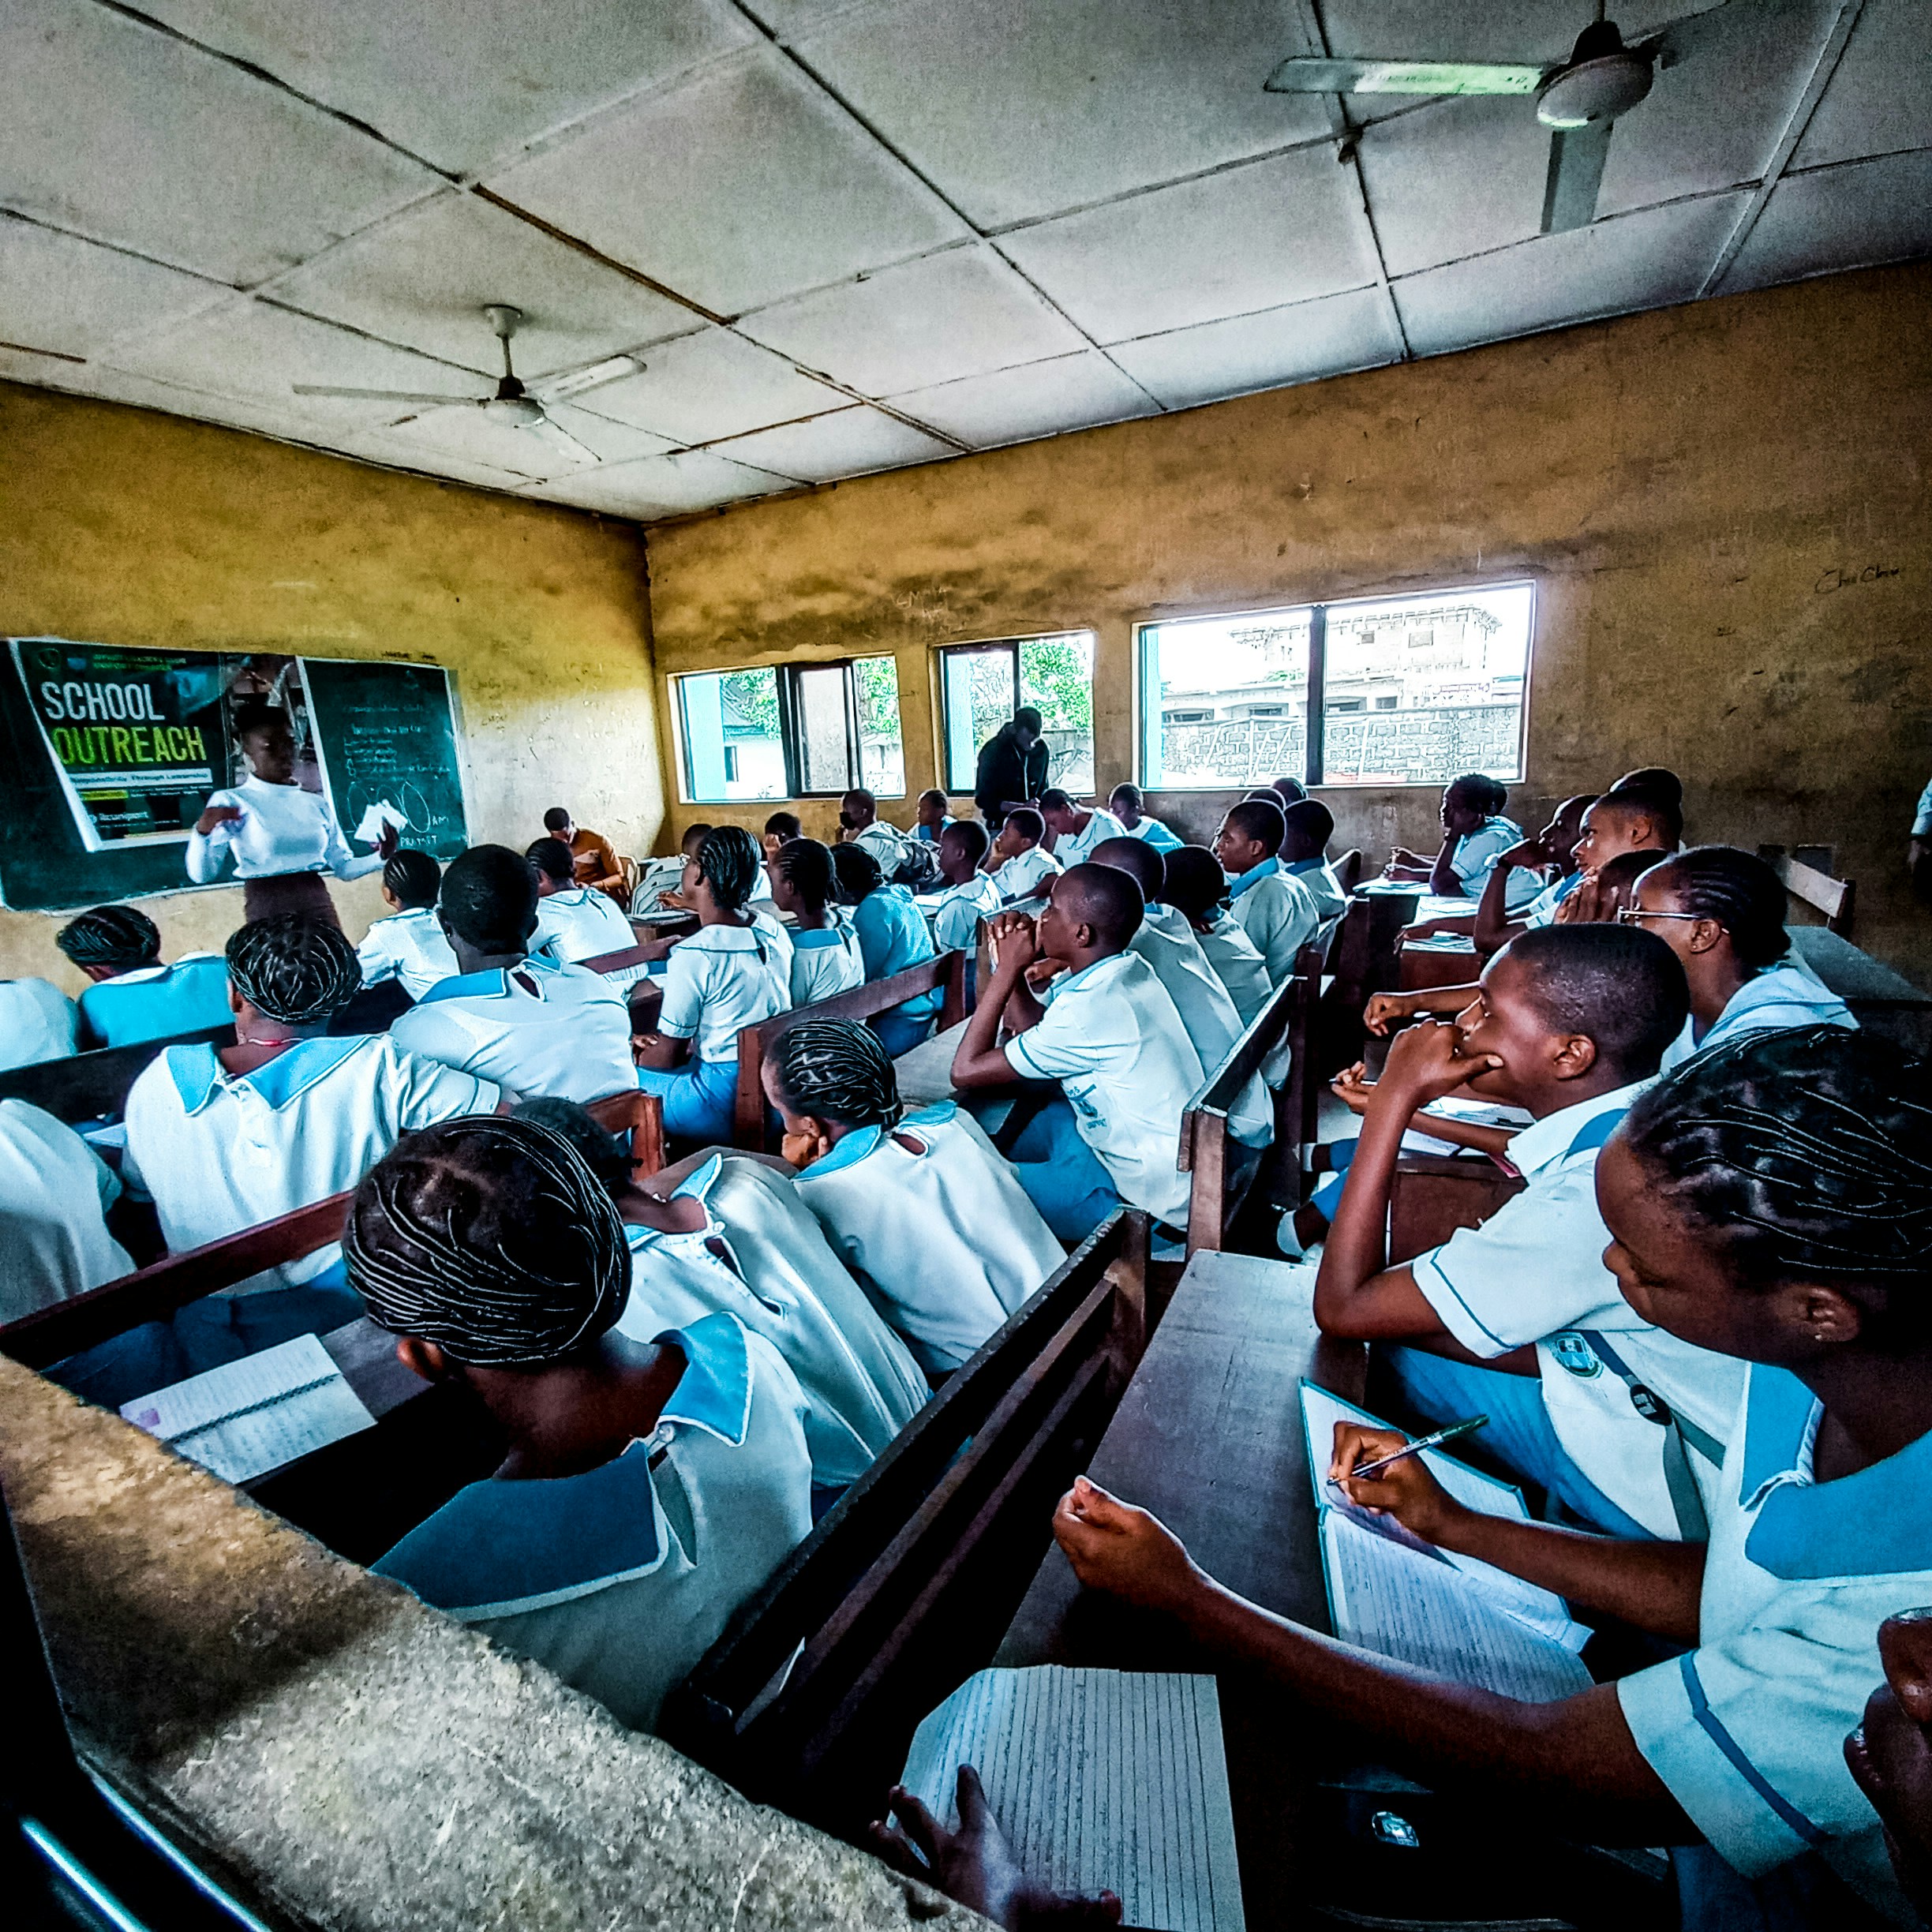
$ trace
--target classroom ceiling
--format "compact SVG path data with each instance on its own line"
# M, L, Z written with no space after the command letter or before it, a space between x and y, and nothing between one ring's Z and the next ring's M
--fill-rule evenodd
M0 12L0 376L234 425L370 461L645 521L1611 315L1932 252L1932 0L1729 0L1699 49L1617 125L1593 224L1539 235L1548 140L1528 99L1268 94L1261 83L1289 54L1554 62L1591 16L1586 0L8 0ZM520 306L517 372L534 385L627 354L641 367L550 406L579 455L474 410L298 395L298 382L481 397L499 371L483 303ZM1692 0L1627 0L1610 9L1629 39L1697 6Z

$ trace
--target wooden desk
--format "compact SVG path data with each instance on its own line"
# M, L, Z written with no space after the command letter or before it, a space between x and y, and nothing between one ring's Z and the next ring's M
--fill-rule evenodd
M1363 1348L1323 1341L1311 1315L1313 1271L1232 1253L1194 1256L1095 1455L1088 1472L1095 1483L1158 1514L1211 1574L1252 1601L1325 1631L1328 1625L1297 1386L1305 1376L1359 1402L1366 1367ZM1297 1870L1309 1853L1314 1769L1335 1759L1335 1733L1282 1692L1235 1668L1217 1669L1248 1926L1254 1931L1310 1923ZM1081 1592L1057 1547L1046 1556L994 1661L1012 1667L1048 1663L1165 1671L1211 1668L1167 1621Z
M1921 1054L1932 1050L1932 994L1928 994L1836 932L1823 927L1787 926L1792 949L1830 990L1847 1002L1862 1028L1895 1043L1908 1052Z
M893 1062L901 1099L909 1109L960 1097L952 1082L951 1066L968 1022L963 1019L908 1052Z
M1452 947L1441 945L1403 945L1398 954L1399 990L1411 991L1467 984L1477 979L1484 964L1471 940Z

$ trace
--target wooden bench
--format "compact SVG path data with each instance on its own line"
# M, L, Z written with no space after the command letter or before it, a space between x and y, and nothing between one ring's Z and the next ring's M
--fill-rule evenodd
M943 996L936 1030L942 1032L965 1018L965 953L955 949L890 976L807 1007L793 1009L739 1032L732 1145L744 1150L762 1151L767 1148L767 1106L762 1084L762 1065L769 1049L786 1031L804 1021L839 1019L870 1021L923 993L941 988Z
M72 1125L122 1113L129 1091L146 1068L170 1046L208 1043L220 1047L235 1043L232 1024L122 1046L103 1048L8 1070L0 1075L0 1099L21 1099Z
M1142 1214L1118 1210L947 1383L747 1604L662 1709L657 1734L751 1797L848 1837L858 1837L897 1774L918 1720L990 1657L1047 1546L1053 1505L1090 1456L1146 1346L1148 1222Z
M1456 1229L1477 1227L1525 1187L1522 1178L1490 1158L1406 1152L1398 1157L1390 1195L1387 1266L1396 1267L1445 1241Z
M1796 859L1781 845L1760 845L1757 851L1782 880L1789 897L1818 914L1825 929L1848 938L1853 924L1855 893L1854 882L1834 878L1829 873Z

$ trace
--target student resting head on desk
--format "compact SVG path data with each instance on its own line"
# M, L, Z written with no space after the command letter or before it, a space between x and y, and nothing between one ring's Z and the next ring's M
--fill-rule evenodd
M838 885L832 850L817 841L796 837L784 843L766 863L777 911L791 916L789 984L792 1006L807 1006L861 987L867 979L863 956L850 915L837 901Z
M1073 1246L1124 1201L1177 1228L1185 1227L1190 1181L1177 1167L1180 1121L1189 1100L1205 1078L1200 1058L1153 970L1129 947L1143 915L1143 896L1133 878L1116 868L1086 863L1058 876L1037 923L1009 912L990 923L995 968L961 1038L951 1071L959 1088L1010 1088L1018 1079L1057 1082L1061 1090L1013 1140L1009 1152L1022 1185L1061 1241ZM1037 996L1029 977L1035 964L1060 972ZM997 1040L1002 1017L1013 1036L1002 1049Z
M1741 1379L1735 1363L1646 1324L1624 1301L1602 1260L1606 1237L1592 1183L1599 1149L1656 1072L1688 1008L1682 968L1661 940L1616 924L1552 927L1515 940L1485 968L1477 998L1454 1026L1423 1023L1398 1036L1368 1101L1359 1140L1322 1256L1315 1294L1315 1316L1325 1333L1378 1343L1411 1406L1449 1421L1480 1411L1492 1416L1485 1446L1592 1526L1619 1535L1696 1539L1703 1534L1697 1487L1720 1461ZM1402 1136L1419 1109L1466 1086L1472 1097L1524 1107L1536 1122L1510 1141L1508 1157L1528 1185L1483 1222L1397 1267L1387 1264L1387 1211ZM1631 1397L1638 1382L1667 1406L1673 1421L1659 1427Z
M967 1111L945 1100L907 1114L900 1101L892 1061L871 1028L852 1020L804 1021L782 1034L764 1065L766 1095L784 1121L784 1157L800 1170L796 1193L818 1219L831 1245L927 1373L941 1376L960 1368L1063 1261L1062 1250L1005 1160Z
M92 982L80 998L80 1043L89 1047L126 1046L221 1027L230 1020L226 963L219 953L189 953L170 965L162 963L159 931L148 916L133 907L115 904L94 908L69 922L57 935L56 943L66 957Z
M357 950L365 987L395 979L412 1002L421 999L433 984L459 971L455 953L436 914L442 874L436 859L426 852L399 849L384 867L381 894L391 914L373 923Z
M833 855L841 888L849 904L863 957L867 983L883 979L938 957L932 934L907 887L886 884L871 850L856 842L837 848ZM943 998L938 987L910 999L878 1016L877 1024L888 1054L896 1058L930 1037Z
M984 826L976 820L957 820L949 823L938 844L938 864L945 889L928 903L934 942L941 951L964 950L969 953L968 970L972 971L980 922L1000 910L1002 897L993 878L982 869L992 844Z
M1273 990L1267 962L1227 905L1228 881L1219 862L1205 847L1185 845L1164 855L1164 900L1187 919L1211 965L1229 991L1244 1028L1252 1021L1268 1001Z
M391 1038L411 1051L464 1070L517 1092L590 1100L634 1085L628 1007L622 994L596 974L527 953L537 923L537 889L530 863L506 847L472 847L451 862L444 876L436 918L454 952L459 971L435 983L391 1026Z
M1108 800L1109 810L1127 835L1144 840L1163 853L1178 848L1182 841L1166 824L1146 814L1144 794L1139 786L1125 781L1115 787Z
M1266 799L1249 799L1236 805L1226 815L1215 842L1214 856L1226 872L1234 915L1266 961L1271 984L1279 986L1292 975L1300 950L1316 938L1321 923L1312 896L1303 882L1283 872L1277 859L1286 836L1286 820L1279 806Z
M547 837L562 841L572 855L575 883L607 893L621 906L625 897L623 866L612 844L601 834L575 825L567 808L558 807L546 811L543 821Z
M573 858L569 847L559 839L548 838L534 842L525 852L537 889L537 928L530 950L568 965L630 948L637 943L636 934L624 914L605 892L575 882Z
M1044 882L1063 869L1060 860L1041 845L1046 834L1046 823L1037 809L1023 805L1007 814L990 849L991 876L1005 902L1010 904L1039 897Z
M373 1566L437 1608L549 1668L635 1730L653 1726L665 1695L703 1657L731 1616L811 1530L811 1471L798 1381L770 1345L722 1312L635 1339L616 1331L631 1294L631 1258L616 1211L587 1165L564 1139L533 1121L470 1119L409 1137L358 1187L344 1237L350 1277L373 1320L396 1335L398 1357L425 1380L457 1384L488 1411L508 1444L494 1476L464 1488Z

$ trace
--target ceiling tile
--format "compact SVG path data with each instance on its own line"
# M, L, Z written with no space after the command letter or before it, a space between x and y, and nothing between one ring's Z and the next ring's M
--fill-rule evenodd
M601 415L655 432L681 444L705 443L843 407L849 398L798 373L787 361L723 329L710 328L648 350L642 374L589 391L583 406Z
M1163 0L1061 0L1048 7L1021 0L914 0L912 4L838 17L798 41L799 54L978 224L990 227L1093 201L1321 134L1329 124L1320 99L1267 94L1262 82L1283 55L1304 47L1294 7L1279 0L1217 0L1206 6Z
M964 227L899 163L769 48L766 47L598 118L582 131L492 181L494 191L717 313L732 315L962 237Z
M293 7L283 0L143 0L144 10L204 43L257 65L301 91L364 122L444 169L470 171L522 140L559 126L591 109L755 39L755 32L721 0L556 0L535 9L525 0L332 0Z
M78 366L17 354L0 348L0 376L37 386L143 408L313 446L334 443L336 432L286 406L279 407L257 399L237 399L115 369L95 361Z
M386 433L391 440L417 448L417 461L434 466L442 451L535 479L568 475L589 466L587 459L563 454L530 430L496 421L484 410L467 407L433 410L396 425ZM605 462L621 462L665 452L675 446L670 440L564 404L554 404L546 410L552 421Z
M230 297L224 286L10 216L0 214L0 340L84 357L124 332L159 326Z
M1605 220L1410 276L1393 283L1411 346L1418 355L1439 353L1609 315L1693 299L1747 203L1743 193L1732 193Z
M844 283L744 318L743 331L799 362L871 395L886 395L1073 350L1084 345L1078 332L989 248L953 250Z
M0 10L0 197L14 209L227 282L249 283L268 276L436 186L436 178L376 140L238 69L87 0L10 0Z
M1726 294L1844 268L1932 254L1932 153L1923 151L1852 163L1785 177L1775 189L1720 288Z
M1443 6L1441 0L1325 0L1321 11L1331 51L1337 56L1443 61L1493 61L1518 64L1555 63L1567 58L1591 12L1585 0L1487 0L1481 6ZM1678 17L1706 10L1690 0L1622 0L1610 9L1627 40Z
M1178 408L1396 361L1402 350L1380 289L1370 287L1116 345L1109 351L1127 372L1168 407Z
M803 422L767 429L718 445L715 454L799 480L824 481L945 458L957 453L948 445L875 410L856 406Z
M1376 275L1373 245L1350 174L1325 144L1067 217L1003 237L999 246L1088 333L1103 343L1267 308L1358 286Z
M336 452L384 466L500 491L519 492L534 481L531 473L475 460L445 449L431 450L421 443L380 431L331 435L330 447Z
M298 396L291 386L297 382L390 388L461 395L481 392L485 386L473 375L263 303L240 298L167 331L122 343L112 354L114 367L235 399L245 400L342 429L374 428L409 413L413 405L365 400Z
M895 406L975 447L987 448L1155 413L1157 405L1097 350L1087 350L912 391L893 399Z
M527 488L522 494L616 515L648 519L687 513L796 487L795 480L734 462L708 451L695 451L599 468Z
M516 369L526 379L587 364L631 347L702 326L695 314L485 201L454 189L340 245L273 285L276 301L494 376L500 368L497 343L481 309L485 302L507 301L524 310L514 344Z
M1932 0L1867 0L1844 53L1795 152L1793 166L1802 170L1851 157L1932 146Z

